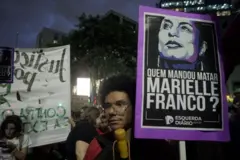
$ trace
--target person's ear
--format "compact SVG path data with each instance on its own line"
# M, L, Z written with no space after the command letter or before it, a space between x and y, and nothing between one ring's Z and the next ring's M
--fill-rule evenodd
M203 41L199 55L200 56L204 56L205 53L207 49L207 42L205 41Z

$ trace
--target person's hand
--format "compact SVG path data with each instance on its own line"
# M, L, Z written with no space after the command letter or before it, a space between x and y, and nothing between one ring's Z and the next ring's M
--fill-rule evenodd
M68 119L68 123L73 127L75 127L76 124L75 123L72 117L69 117Z

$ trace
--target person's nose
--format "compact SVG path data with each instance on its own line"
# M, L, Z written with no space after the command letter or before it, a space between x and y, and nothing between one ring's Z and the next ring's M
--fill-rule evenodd
M168 34L169 37L173 37L177 36L178 38L179 33L178 29L173 27L173 29L172 27Z
M109 115L116 115L116 106L113 104L109 109Z
M5 134L9 135L10 134L10 130L8 129L4 131L7 133Z

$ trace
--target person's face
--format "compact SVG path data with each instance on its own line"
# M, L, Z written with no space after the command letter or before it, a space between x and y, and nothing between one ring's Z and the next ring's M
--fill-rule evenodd
M158 46L161 58L163 58L171 60L178 60L192 62L196 61L196 60L198 56L198 41L199 37L198 30L197 30L192 22L188 20L183 19L165 18L162 22L160 28L160 30L158 36L159 41Z
M14 138L16 132L16 128L15 124L11 123L9 123L6 125L5 132L6 138Z
M115 91L108 94L105 99L105 103L103 106L105 110L105 112L109 117L109 123L108 123L111 129L114 130L122 128L126 128L131 127L132 117L132 108L129 97L128 96L125 92Z
M102 112L98 118L96 120L96 126L99 128L104 129L108 127L108 118L104 112Z

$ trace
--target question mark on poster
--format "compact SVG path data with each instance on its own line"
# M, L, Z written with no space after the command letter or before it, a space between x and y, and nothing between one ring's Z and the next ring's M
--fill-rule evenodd
M210 101L213 102L213 106L212 104L213 108L213 112L216 112L216 109L219 102L219 98L217 97L212 97L211 96Z

